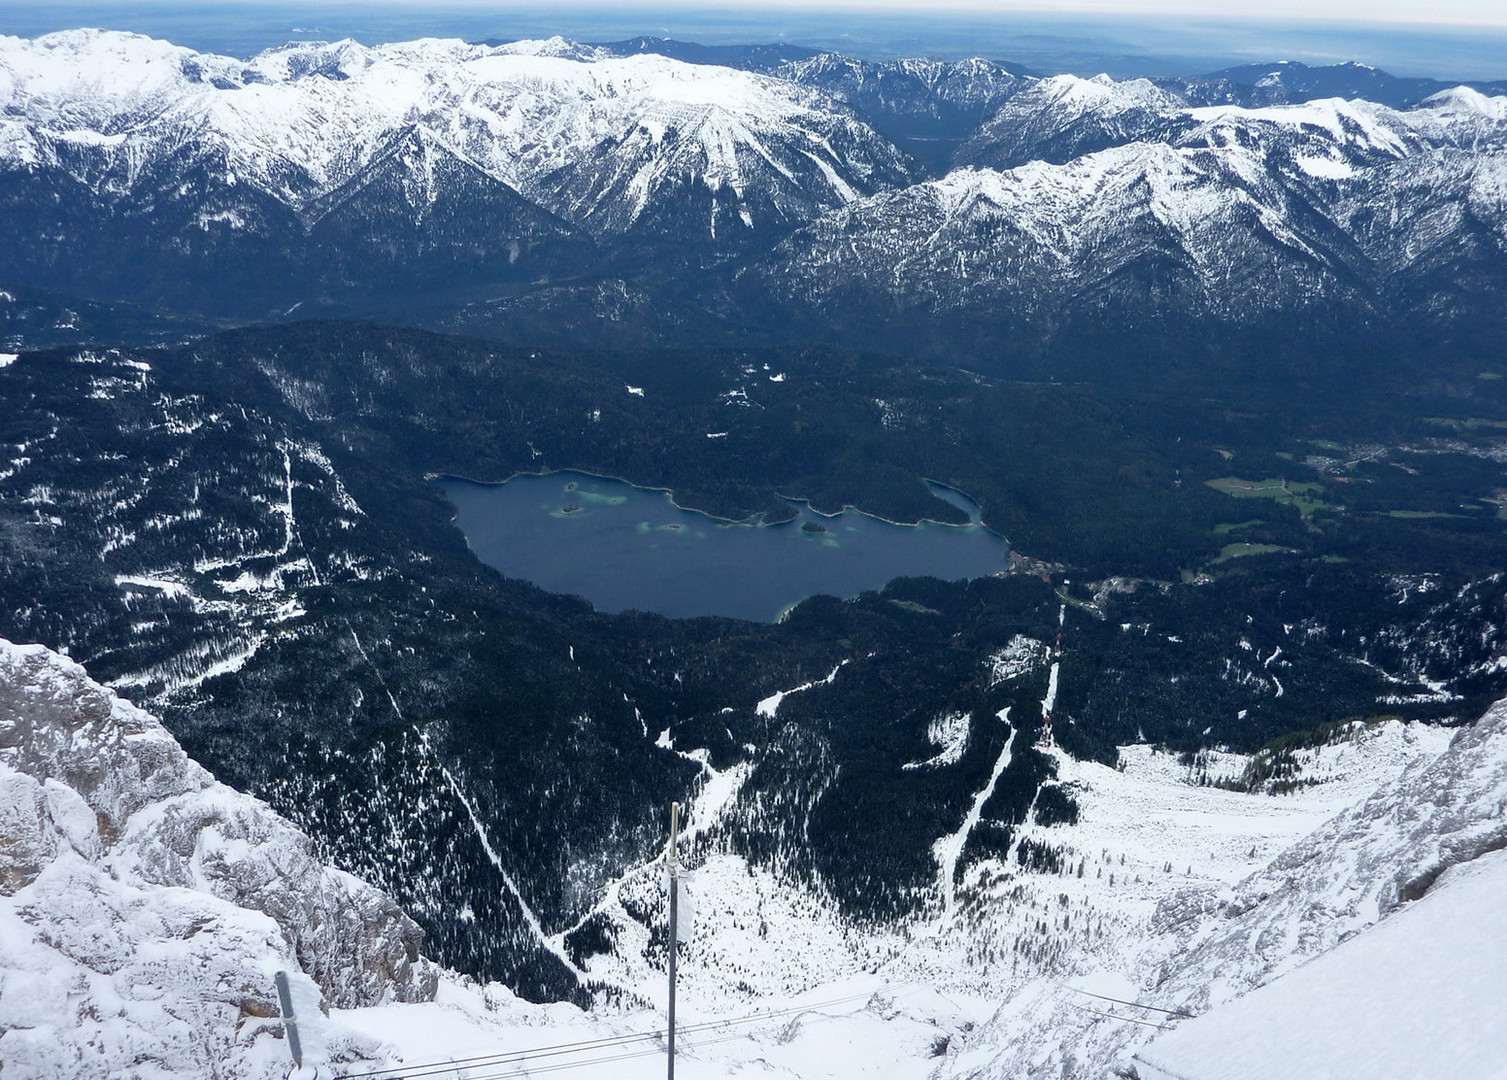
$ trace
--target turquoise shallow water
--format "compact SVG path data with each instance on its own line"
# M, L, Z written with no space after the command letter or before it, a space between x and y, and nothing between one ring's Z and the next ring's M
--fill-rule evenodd
M1008 546L1003 538L982 526L896 525L853 511L827 518L799 505L797 519L777 525L729 523L676 507L667 493L574 472L518 477L501 484L481 484L449 477L438 481L458 511L457 522L478 558L508 576L525 579L551 591L582 596L603 611L642 610L673 616L720 615L771 622L791 605L813 594L852 596L901 576L932 576L954 580L991 574L1006 569ZM965 497L937 487L947 500L971 509Z

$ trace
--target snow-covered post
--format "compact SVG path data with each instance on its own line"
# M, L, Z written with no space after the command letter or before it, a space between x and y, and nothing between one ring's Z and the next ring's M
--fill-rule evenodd
M296 1069L301 1071L303 1062L302 1050L287 972L279 969L275 974L275 984L279 999L281 1012L281 1022Z
M679 866L677 853L680 804L676 801L671 808L670 836L666 854L666 862L669 878L668 977L667 1036L667 1080L674 1080L675 1070L676 963L679 938L678 933Z

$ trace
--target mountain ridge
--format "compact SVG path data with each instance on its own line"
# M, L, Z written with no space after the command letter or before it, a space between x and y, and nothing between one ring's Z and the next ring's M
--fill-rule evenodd
M353 42L291 44L240 62L125 34L73 31L0 47L7 117L0 129L5 215L0 275L22 285L233 320L384 311L416 323L524 341L567 332L664 345L764 334L770 344L807 337L937 356L944 348L1034 376L1083 329L1155 330L1157 319L1187 320L1189 335L1263 333L1267 319L1328 328L1326 347L1420 331L1425 341L1496 333L1507 238L1501 175L1507 155L1507 100L1464 87L1440 90L1403 108L1333 97L1304 102L1205 100L1157 81L1036 77L984 61L894 61L875 65L829 54L746 62L759 71L678 60L636 47L627 55L557 39L494 46L427 40L366 48ZM973 210L937 215L927 201L982 177ZM105 87L95 73L120 69Z

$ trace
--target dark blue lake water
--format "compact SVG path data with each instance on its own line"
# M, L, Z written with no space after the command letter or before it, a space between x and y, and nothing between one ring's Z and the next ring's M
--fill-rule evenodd
M530 581L550 591L582 596L602 611L643 610L674 616L720 615L772 622L793 604L818 593L847 597L880 587L896 577L928 575L952 580L989 575L1007 568L1008 544L984 526L897 525L854 511L826 518L797 503L798 518L778 525L730 523L675 506L668 493L574 472L561 472L540 476L519 476L499 485L448 478L438 481L458 511L457 522L478 558L506 575ZM976 515L974 504L958 493L935 485L936 493Z

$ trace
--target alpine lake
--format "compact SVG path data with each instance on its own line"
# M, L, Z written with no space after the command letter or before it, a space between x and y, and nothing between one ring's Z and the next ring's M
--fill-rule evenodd
M1009 546L1005 538L979 523L979 508L961 492L928 481L933 493L968 512L971 525L900 525L851 509L830 517L792 500L798 516L780 524L726 521L675 505L669 492L577 472L563 471L540 475L518 475L502 483L485 484L447 476L436 480L456 509L456 522L478 559L507 576L524 579L550 591L581 596L603 611L641 610L676 617L715 615L774 622L799 601L817 594L851 597L907 575L957 580L1000 573L1008 567Z

